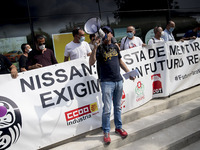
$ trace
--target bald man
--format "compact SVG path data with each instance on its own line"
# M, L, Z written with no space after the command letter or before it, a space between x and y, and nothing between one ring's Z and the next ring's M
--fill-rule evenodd
M132 26L128 26L127 29L127 36L123 38L122 37L120 48L122 50L128 49L139 46L145 46L145 45L139 37L135 36L134 36L136 32L135 29L136 28Z
M164 34L163 28L162 30L162 27L158 26L157 25L154 29L154 32L155 36L151 38L148 42L148 45L151 45L157 43L164 42L164 39L160 37Z

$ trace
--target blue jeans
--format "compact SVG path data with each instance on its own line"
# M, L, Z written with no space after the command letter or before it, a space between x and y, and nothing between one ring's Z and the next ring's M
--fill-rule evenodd
M121 111L121 101L123 89L123 85L122 81L118 81L120 82L101 82L102 100L104 104L103 108L102 119L102 126L104 133L109 132L110 132L110 122L111 106L113 100L114 112L114 120L115 126L117 129L121 129L122 128Z

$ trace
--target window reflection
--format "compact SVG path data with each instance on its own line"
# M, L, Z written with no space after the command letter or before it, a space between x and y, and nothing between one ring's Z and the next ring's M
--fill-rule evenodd
M83 0L44 0L40 1L32 0L22 0L18 1L14 0L1 1L0 10L1 14L0 27L0 39L7 38L22 37L26 37L28 43L33 44L33 35L40 33L45 34L49 38L47 45L53 50L52 35L71 32L74 26L79 26L83 28L85 23L89 18L96 17L101 17L102 22L102 26L107 25L111 26L116 31L131 25L135 26L137 31L136 35L140 37L144 40L146 33L155 26L158 25L165 27L167 20L172 19L176 22L175 34L184 33L189 29L193 28L193 25L200 21L200 5L199 0L181 1L183 0L162 0L146 1L146 0L134 2L133 0ZM9 9L9 13L4 11ZM3 46L0 42L1 46Z

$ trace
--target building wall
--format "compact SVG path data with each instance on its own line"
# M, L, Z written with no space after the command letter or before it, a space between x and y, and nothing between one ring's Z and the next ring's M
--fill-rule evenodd
M26 37L29 44L34 45L34 35L39 34L45 34L47 37L47 47L52 48L53 50L52 34L55 34L71 32L73 28L78 26L83 27L85 23L89 18L96 17L100 17L102 21L102 25L109 25L114 29L125 29L127 26L132 25L136 27L137 31L136 35L141 37L144 42L146 33L157 25L159 25L165 28L166 22L171 19L175 21L176 25L174 32L175 37L178 41L180 35L193 28L200 20L200 3L196 0L160 0L148 1L144 0L136 2L132 0L61 0L44 0L40 1L32 0L7 0L2 2L0 8L1 6L0 34L0 39L18 37ZM119 43L120 39L118 39Z

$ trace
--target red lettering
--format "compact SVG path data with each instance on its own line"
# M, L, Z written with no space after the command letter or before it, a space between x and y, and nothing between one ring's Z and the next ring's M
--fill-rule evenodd
M87 114L91 113L90 106L91 105L87 105L82 107L81 107L77 109L72 110L67 112L65 112L65 116L67 121L80 117Z
M69 119L73 117L72 113L71 112L65 115L67 115L67 119L68 117Z
M135 100L137 101L137 102L142 100L146 98L143 96Z
M84 113L83 109L79 109L79 115L82 115Z
M74 118L75 117L78 117L79 115L78 110L75 110L73 113Z

